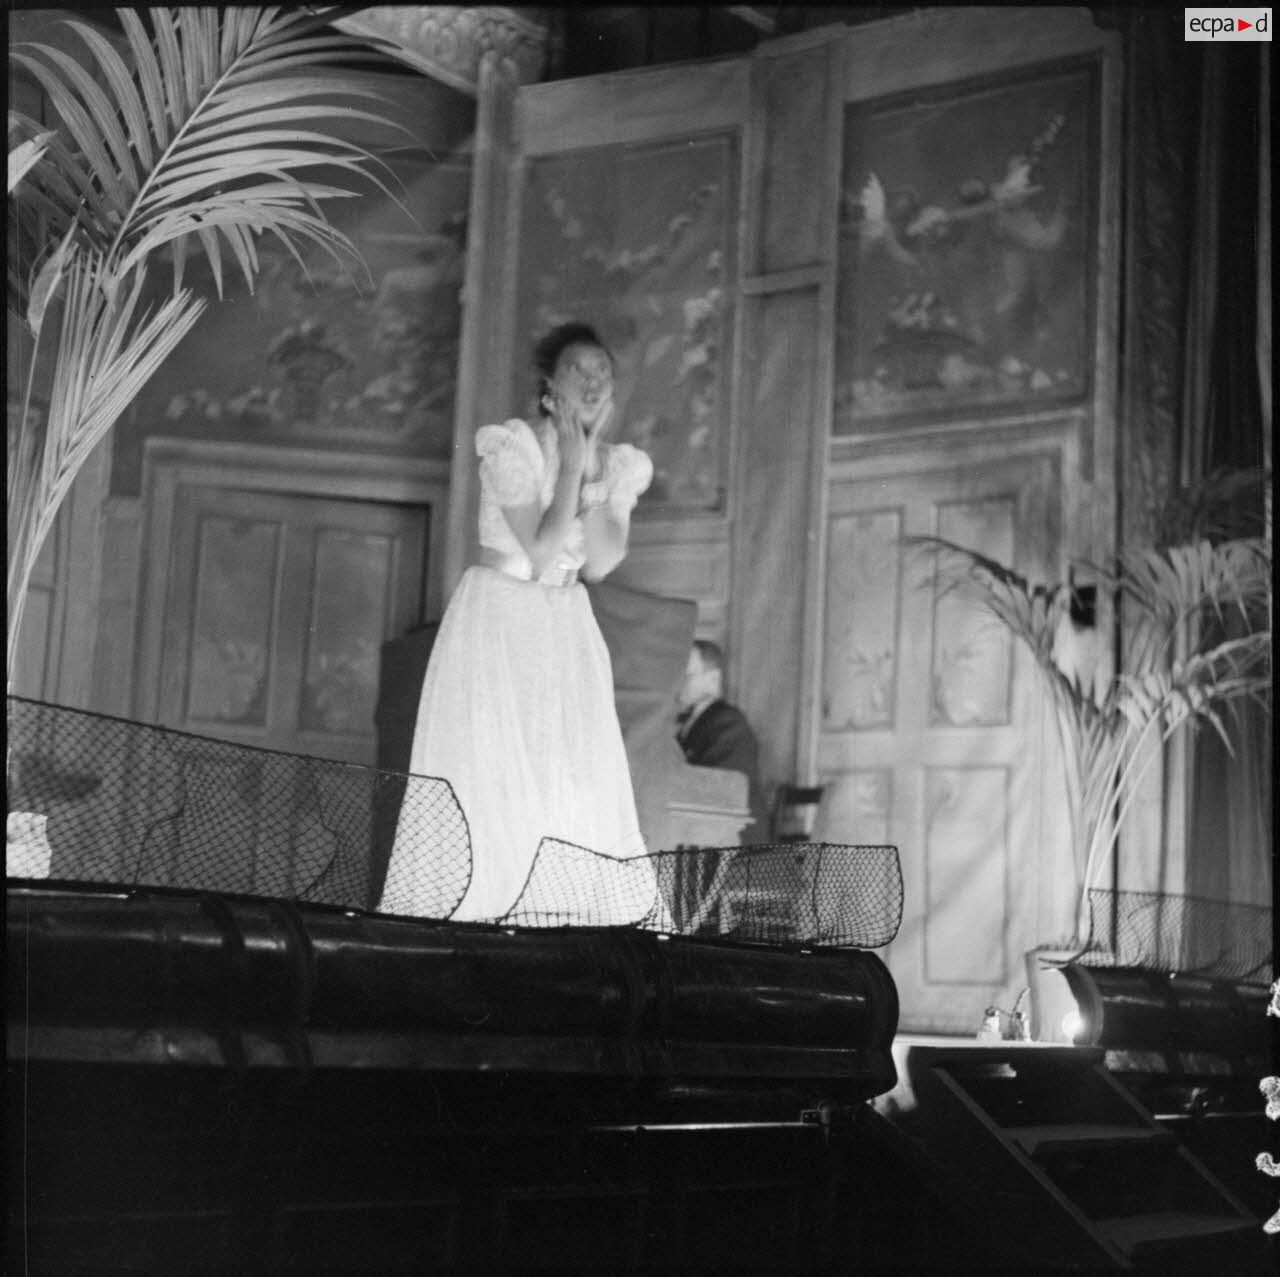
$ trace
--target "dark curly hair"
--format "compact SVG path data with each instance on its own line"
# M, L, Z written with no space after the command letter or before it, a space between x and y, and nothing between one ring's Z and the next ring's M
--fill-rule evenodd
M547 412L542 403L543 396L549 392L550 382L560 358L566 349L575 345L593 345L604 351L612 361L612 353L592 325L579 321L569 321L552 329L534 344L533 365L538 374L536 393L539 412L545 416Z

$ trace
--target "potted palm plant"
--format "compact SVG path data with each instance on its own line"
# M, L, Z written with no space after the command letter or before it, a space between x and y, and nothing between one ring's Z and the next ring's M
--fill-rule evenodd
M95 25L66 21L84 48L80 59L48 44L26 43L10 49L11 66L37 80L58 120L52 130L10 111L8 306L20 331L18 367L9 367L10 386L19 388L19 407L10 413L8 445L8 678L12 680L16 638L32 568L60 505L84 460L163 362L197 323L209 299L184 282L184 264L190 254L203 254L220 297L225 262L254 287L261 236L275 236L298 260L304 246L316 245L350 266L361 265L356 248L323 216L322 203L356 194L346 178L370 179L385 191L375 155L325 128L354 118L393 130L399 126L364 108L376 95L351 68L382 56L331 29L332 9L228 6L118 12L124 41L111 40ZM154 306L156 262L163 256L172 262L172 290ZM37 375L48 388L46 404L36 395Z
M1269 535L1222 536L1203 516L1214 507L1203 499L1209 489L1239 492L1244 476L1215 477L1193 503L1183 502L1175 539L1150 548L1126 550L1106 569L1077 564L1110 596L1126 639L1114 673L1106 673L1104 663L1071 661L1067 651L1078 592L1071 583L1035 584L1005 565L966 547L935 537L911 537L911 544L932 557L938 587L967 595L1028 650L1053 705L1060 738L1077 889L1075 945L1089 941L1089 892L1101 883L1145 776L1172 736L1200 725L1216 732L1232 748L1226 715L1235 702L1268 697L1271 679L1271 546Z

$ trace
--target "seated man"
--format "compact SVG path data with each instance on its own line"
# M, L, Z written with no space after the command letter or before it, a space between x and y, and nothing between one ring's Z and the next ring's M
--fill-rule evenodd
M745 773L749 783L749 802L753 825L743 832L742 842L755 842L765 837L763 793L759 777L759 748L757 738L742 712L723 698L723 653L717 645L706 640L695 640L689 656L684 680L677 694L677 737L688 763L698 766L721 768Z

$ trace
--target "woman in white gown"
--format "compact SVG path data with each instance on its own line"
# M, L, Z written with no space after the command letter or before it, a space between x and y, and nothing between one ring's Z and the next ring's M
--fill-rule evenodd
M614 702L610 659L579 574L595 581L610 572L626 554L631 509L652 478L651 460L633 445L602 442L614 411L612 358L594 331L581 323L556 328L536 347L540 418L531 425L518 418L480 428L476 437L481 489L479 520L481 563L466 570L439 627L421 694L409 771L449 780L468 823L472 857L471 882L451 918L611 925L637 922L658 912L656 879L640 835L631 781ZM424 835L410 782L379 908L386 912L441 918L455 903L442 897L430 835ZM543 837L556 841L538 854Z

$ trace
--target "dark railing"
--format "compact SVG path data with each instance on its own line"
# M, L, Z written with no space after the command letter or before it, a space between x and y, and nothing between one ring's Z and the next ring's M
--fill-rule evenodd
M257 748L12 696L8 698L9 877L254 896L377 911L393 843L408 839L421 846L412 886L413 916L448 921L464 896L472 874L468 822L449 784L441 779ZM627 860L602 855L543 836L523 890L508 913L490 921L523 927L619 926L774 944L874 948L893 940L902 913L902 881L896 848L809 843L654 852Z

